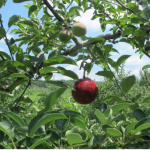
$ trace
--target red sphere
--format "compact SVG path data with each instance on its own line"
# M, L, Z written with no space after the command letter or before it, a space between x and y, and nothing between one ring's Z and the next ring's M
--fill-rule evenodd
M80 79L74 83L73 88L76 90L72 90L72 95L76 102L80 103L81 104L88 104L94 101L98 94L98 88L95 82L88 78L82 78L84 79Z

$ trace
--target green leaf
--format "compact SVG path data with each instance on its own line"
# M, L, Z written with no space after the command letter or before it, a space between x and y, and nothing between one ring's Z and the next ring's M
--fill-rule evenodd
M117 104L111 107L111 108L113 111L113 115L117 114L120 110L124 109L129 106L133 105L133 103L122 102L124 103ZM108 116L110 111L110 108L108 109L104 112L105 116Z
M9 91L11 94L13 90L18 86L28 81L27 79L21 79L15 82L11 85L10 84Z
M2 51L0 51L0 54L9 60L11 60L11 57L6 53Z
M91 38L86 42L89 44L96 42L104 42L106 40L103 38L96 37L98 38Z
M117 66L118 68L117 63L118 62L113 61L111 58L107 58L107 61L117 72L118 70Z
M146 98L142 99L142 103L146 103L150 101L150 97L144 97Z
M84 122L82 121L84 120L82 120L77 117L71 117L70 122L78 126L83 129L86 129L86 126Z
M23 95L21 99L20 100L20 104L21 102L24 103L32 103L33 101L26 95L24 97ZM17 102L20 97L19 97L17 98L16 98L14 102Z
M106 26L105 22L103 22L99 24L101 25L101 30L104 32L106 28Z
M101 143L106 139L106 134L102 135L103 136L99 135L93 135L95 136L91 135L91 137L88 143L89 148L92 148L93 146L93 145Z
M40 74L43 74L55 71L59 71L59 68L50 66L46 67L44 67L44 68L40 70Z
M49 59L57 54L57 49L53 49L50 53L48 57L48 59Z
M0 0L0 9L3 5L4 3L4 0Z
M117 61L116 63L118 67L128 59L131 55L122 55Z
M25 21L20 21L19 23L31 26L33 26L33 22L29 20L23 20Z
M138 122L137 123L135 127L136 128L143 124L150 123L150 118L148 117L146 117L142 119Z
M135 83L136 79L134 75L128 77L122 82L121 86L123 91L126 93L130 90Z
M63 75L67 76L75 80L78 80L78 75L74 72L70 70L66 70L65 68L61 67L56 67L60 70L58 72Z
M6 33L5 29L2 27L0 27L0 40L5 37Z
M105 58L104 53L101 49L100 47L96 46L94 46L94 52L98 54L99 55L101 60L105 61Z
M5 133L0 130L0 143L3 142L4 134Z
M100 71L95 74L97 75L103 76L110 79L112 79L114 77L113 73L110 71Z
M134 97L132 98L132 102L136 102L141 96L141 92L140 94L138 94Z
M18 49L20 50L16 53L16 59L17 61L22 63L24 59L24 54L22 49Z
M28 16L29 18L31 14L36 10L37 10L37 6L36 5L32 5L29 9Z
M127 3L128 8L135 12L136 13L139 9L139 5L136 3Z
M122 32L122 36L125 36L133 33L134 29L132 28L128 28L126 29Z
M25 124L22 118L21 117L20 118L18 114L17 116L17 114L10 111L4 111L5 115L6 114L15 121L21 126L25 126Z
M50 67L50 65L61 64L69 64L76 65L77 66L76 62L72 59L66 56L55 56L45 61L44 64L48 64Z
M22 127L17 127L17 130L21 132L26 133L28 132L28 127L26 126L20 126Z
M107 108L107 105L106 104L102 102L100 105L99 109L103 114Z
M138 122L135 122L131 123L131 124L127 126L125 131L127 134L132 132L130 131L133 130L134 130L135 126L137 123Z
M142 30L137 30L133 32L133 36L137 36L144 37L146 33L146 31Z
M146 65L142 67L142 70L149 68L150 68L150 65Z
M83 0L83 3L84 11L88 9L88 4L87 0Z
M29 0L13 0L14 3L19 3L27 1L31 1Z
M81 8L82 7L76 6L74 6L70 8L68 13L68 17L73 16L78 10L83 11Z
M15 78L13 77L20 78L25 78L27 77L23 74L17 73L16 73L9 75L8 78Z
M8 136L11 140L13 144L15 149L16 149L16 148L14 144L13 139L12 139L14 135L12 128L11 130L11 125L9 121L3 120L3 122L0 122L0 130L3 131L7 136L8 134Z
M135 111L131 114L139 121L146 117L146 115L142 110L138 109L134 110Z
M66 119L57 119L59 120L55 120L55 125L58 130L63 131L68 124L69 122L68 121L70 120Z
M16 15L13 15L13 16L9 18L8 26L9 28L18 21L20 17Z
M39 54L34 57L33 62L33 66L36 68L38 68L43 61L44 61L45 57L44 52L42 50Z
M33 149L37 146L41 144L45 141L49 139L49 136L45 137L44 138L37 141L31 146L30 145L29 149Z
M57 32L51 35L50 36L48 39L49 43L51 41L49 40L54 40L54 38L58 37L59 32Z
M84 117L79 113L74 111L68 110L66 111L61 111L62 113L68 117L71 116L69 117L74 117L79 119L85 123L86 121Z
M81 139L83 138L79 135L80 134L75 133L71 133L67 135L67 141L70 145L78 143L81 143L85 141Z
M39 115L33 118L30 123L28 128L28 132L29 136L33 136L36 131L43 125L51 121L54 121L58 119L66 119L68 118L64 115L60 113L45 113L40 115Z
M17 61L7 60L9 61L5 61L1 62L1 67L8 67L13 68L13 67L24 70L25 72L26 70L26 69L25 65Z
M112 49L113 45L111 44L107 44L103 46L103 48L106 54L107 53L108 54Z
M142 130L150 128L150 123L145 123L147 124L142 124L142 125L137 127L135 130L131 131L132 134L134 134Z
M12 37L9 41L9 44L10 46L14 44L15 42L15 41Z
M51 81L53 80L46 82L57 86L63 87L67 87L69 86L64 83L66 82L60 81Z
M112 136L118 137L122 136L122 133L118 130L114 128L107 128L106 130L106 134L107 133Z
M43 103L45 104L47 110L49 110L56 102L59 97L64 93L67 88L60 88L56 90L49 94L46 98Z
M95 112L96 113L94 113L101 122L103 125L108 125L109 121L108 119L107 121L107 117L106 119L104 113L100 112L97 108Z
M105 98L105 101L109 101L118 102L122 102L122 99L117 96L109 96Z

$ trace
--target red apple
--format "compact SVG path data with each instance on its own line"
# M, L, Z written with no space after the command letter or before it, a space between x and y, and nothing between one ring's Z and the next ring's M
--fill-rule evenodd
M98 88L95 82L88 78L82 78L84 79L80 79L74 83L73 88L76 90L72 90L72 95L76 102L80 103L81 104L88 104L94 101L98 94Z

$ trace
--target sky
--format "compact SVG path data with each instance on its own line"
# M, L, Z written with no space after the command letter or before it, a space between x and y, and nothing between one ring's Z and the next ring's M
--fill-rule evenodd
M137 52L136 54L135 51L129 44L122 42L115 44L112 46L119 51L119 55L118 53L110 53L112 54L111 58L116 61L120 56L125 55L132 55L126 61L124 69L128 71L131 71L131 75L135 74L138 78L140 69L145 65L149 64L150 62L149 58L148 57L144 55L140 60L140 56ZM9 18L13 15L19 15L22 17L28 18L28 9L23 6L28 3L27 2L19 3L13 3L13 0L7 0L7 4L0 9L0 14L2 15L3 25L6 31L8 30L7 35L7 37L10 39L12 36L14 39L18 36L14 34L10 34L11 30L15 29L17 27L13 25L9 30L8 25ZM109 31L112 26L113 25L107 25L106 30L105 32L102 32L100 27L99 18L92 20L91 19L93 15L94 9L91 9L85 12L86 13L80 12L80 16L76 17L75 20L84 23L87 29L87 31L86 36L91 37L96 37L99 35L104 34L111 33L111 31ZM66 69L74 71L81 79L83 76L83 70L79 70L79 69L81 62L82 61L77 62L78 66L68 65L61 65ZM91 73L87 76L90 78L97 81L103 80L103 78L97 75L95 75L95 73L102 70L103 69L99 66L94 65L94 66L91 71ZM3 39L1 40L0 41L0 51L3 51L9 54L8 48L5 43ZM69 80L70 78L66 76L63 76L58 74L54 74L53 79L58 80L62 79ZM24 51L26 51L26 47L24 44L22 47ZM43 16L42 15L42 10L39 14L39 17ZM73 41L72 41L71 45L75 45ZM76 5L76 3L73 3L72 6ZM73 59L77 57L72 57Z

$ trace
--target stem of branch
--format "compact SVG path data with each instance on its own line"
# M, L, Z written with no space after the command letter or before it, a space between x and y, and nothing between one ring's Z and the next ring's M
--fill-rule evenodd
M65 9L67 9L72 5L73 1L73 0L72 1L68 7Z
M1 57L3 61L5 61L5 57L4 59L3 55L0 54L0 58Z
M43 0L45 5L46 5L53 14L57 19L59 21L63 22L64 21L53 8L47 0Z
M1 88L0 86L0 91L10 92L9 91L9 89L7 88Z
M10 47L8 41L7 35L5 33L6 43L8 47L13 61L14 61L14 58ZM1 15L0 17L0 21L2 29L3 27L3 23L1 22L3 22L1 18Z
M80 43L77 38L78 37L73 36L72 40L74 41L76 45L79 45Z
M15 106L16 108L18 105L18 104L22 97L25 92L30 84L31 84L31 83L30 79L27 85L22 94L16 103Z
M124 5L118 0L115 1L124 8L128 10L139 17L140 18L148 22L149 20L146 19L136 13L130 9L128 8Z

